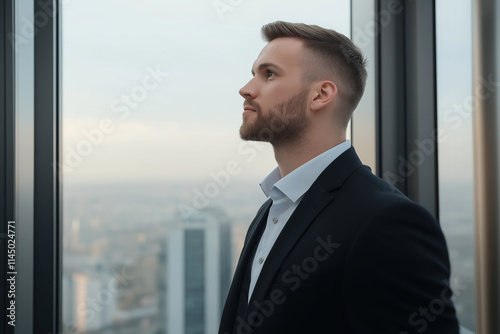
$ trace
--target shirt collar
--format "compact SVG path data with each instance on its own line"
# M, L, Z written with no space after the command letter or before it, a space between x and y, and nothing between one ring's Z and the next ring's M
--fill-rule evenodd
M326 168L330 164L339 156L352 146L350 142L348 139L346 141L326 151L300 166L284 177L282 179L279 168L277 166L260 184L262 190L267 197L269 197L272 188L276 187L294 203L307 191L318 177Z

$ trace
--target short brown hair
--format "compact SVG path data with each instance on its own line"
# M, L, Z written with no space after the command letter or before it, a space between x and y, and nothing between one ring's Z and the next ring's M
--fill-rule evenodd
M320 27L316 25L309 25L301 23L292 23L279 21L264 25L261 30L263 36L268 43L276 38L287 37L293 37L303 40L305 48L315 59L314 66L306 70L303 77L310 82L318 80L329 79L335 79L342 106L343 112L342 118L346 126L361 98L363 94L367 78L366 61L358 47L348 38L344 35L333 30Z

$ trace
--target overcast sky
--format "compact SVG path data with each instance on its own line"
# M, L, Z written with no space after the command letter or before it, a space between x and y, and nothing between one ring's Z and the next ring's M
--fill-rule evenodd
M224 170L228 161L235 160L243 167L239 177L260 180L276 165L269 144L244 148L237 132L241 123L242 100L237 91L251 78L251 65L265 44L260 35L260 28L263 24L277 20L309 23L335 29L350 36L350 4L348 0L270 1L259 0L123 1L72 0L63 9L63 90L64 148L66 168L65 181L128 180L186 178L206 178L209 172ZM438 64L439 106L443 110L461 102L470 94L470 12L470 1L437 0L438 28ZM442 146L442 170L451 169L442 176L459 180L470 168L470 158L466 155L456 156L456 150L470 146L470 119L464 118L460 125L440 118L440 124L449 136ZM453 15L445 15L444 6L453 6ZM452 168L457 159L464 169Z

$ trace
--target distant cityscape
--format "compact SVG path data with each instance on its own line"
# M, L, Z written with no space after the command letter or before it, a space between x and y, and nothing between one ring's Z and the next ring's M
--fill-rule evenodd
M164 184L94 185L66 186L64 190L63 287L63 328L66 333L204 333L217 333L222 308L241 249L247 228L257 209L265 199L257 183L240 184L238 189L226 188L219 198L211 198L202 209L197 202L198 190L205 183L169 182ZM193 211L182 210L189 206Z
M224 302L243 243L247 228L265 198L256 181L234 181L215 196L203 193L204 181L167 181L154 183L148 182L138 183L65 185L63 207L63 333L110 334L216 334ZM454 210L441 212L441 222L447 238L452 266L452 278L450 283L456 294L455 304L462 326L474 329L474 293L472 243L472 204L466 203L459 185L450 186L449 196L441 197L442 206L453 205Z

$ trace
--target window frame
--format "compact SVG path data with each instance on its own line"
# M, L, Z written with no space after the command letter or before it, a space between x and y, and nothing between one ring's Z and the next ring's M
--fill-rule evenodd
M2 221L0 229L0 252L2 255L0 258L0 278L1 282L6 282L8 276L6 270L3 269L7 267L8 241L8 221L15 221L14 172L15 165L14 156L14 139L15 135L14 110L14 51L12 43L9 42L8 36L12 36L14 29L14 0L7 0L2 2L0 9L0 15L1 19L0 30L0 104L3 112L0 118L0 127L2 134L0 137L0 187L3 191L0 194L0 214ZM8 298L9 288L8 284L2 284L3 289L0 289L0 307L5 311L12 300ZM8 318L3 316L0 320L0 328L3 333L9 334L14 333L14 327L8 325Z
M35 53L34 70L34 193L34 213L33 220L34 232L33 247L34 251L33 264L33 333L54 333L63 332L62 323L61 293L62 281L62 226L61 221L62 205L61 198L62 172L59 167L61 159L61 101L60 68L61 64L60 49L61 3L56 0L52 0L45 3L41 1L34 1L34 13L47 18L46 24L35 24L37 31L34 37L34 49Z
M0 103L5 111L0 120L0 126L4 134L0 139L0 187L5 190L0 194L0 210L3 220L0 233L6 234L6 221L17 221L17 268L16 328L9 327L4 316L0 322L0 327L6 333L58 333L62 331L61 302L61 180L61 119L60 40L61 2L56 0L39 1L29 0L6 0L0 10L0 15L3 19L1 27ZM417 148L415 141L426 139L437 126L436 87L435 16L435 0L371 0L369 7L364 0L351 0L351 31L354 40L356 27L376 26L383 18L381 13L396 3L404 8L401 15L393 15L392 20L373 35L365 53L373 66L367 88L375 92L375 99L361 101L360 106L372 106L365 110L368 121L376 131L366 137L357 126L359 114L354 116L352 130L353 144L363 148L362 158L383 178L390 172L398 176L399 158L409 160ZM439 218L437 142L433 152L409 175L404 176L396 186ZM474 31L476 38L486 38L475 45L475 83L490 64L498 72L496 58L489 58L483 45L498 43L493 34L481 33L500 21L500 11L495 10L489 21L484 20L484 13L491 13L494 0L475 2L474 12ZM498 248L493 247L493 254L485 248L477 248L476 262L498 266L489 271L476 271L478 284L482 284L480 291L499 291L499 260ZM478 293L477 323L482 323L481 333L489 334L500 327L499 301L485 300L483 294ZM478 124L475 129L476 151L484 153L483 137L491 133L498 139L498 129L489 121L498 119L498 98L495 103L481 106L493 113L487 117L475 120ZM476 225L483 233L475 238L489 238L489 245L497 245L500 237L490 231L499 231L499 221L483 221L481 217L498 215L498 208L487 206L476 210ZM498 162L498 150L490 150L475 167L475 184L482 183L476 190L476 202L483 196L493 193L498 203L498 185L494 188L486 187L478 172L493 156ZM21 33L23 16L34 22L34 33L24 50L17 50L15 43L8 39L9 33ZM1 265L5 266L7 252L6 243L0 243ZM0 294L0 306L6 306L6 286ZM488 170L487 177L497 179L499 170ZM6 272L1 269L0 278L5 282ZM33 20L36 15L44 17L44 21ZM481 322L483 316L490 320Z
M500 91L496 89L485 98L481 89L485 88L484 80L499 83L500 69L498 55L500 48L500 38L494 32L500 28L500 4L495 0L486 0L482 1L473 1L472 8L473 70L474 106L473 124L474 142L475 234L475 274L476 296L476 333L500 333L500 183L500 136L498 128L500 124Z
M4 1L0 15L3 19L1 56L2 54L0 101L5 111L0 121L0 125L5 135L0 138L1 170L0 184L5 191L1 192L0 205L3 220L1 233L6 233L8 221L14 221L16 228L16 256L15 327L8 324L5 315L0 321L0 327L7 333L58 333L60 328L60 267L61 263L59 218L60 214L60 173L58 169L60 136L59 107L59 68L60 64L58 31L60 16L60 2L53 0L36 2L32 0ZM1 243L2 267L0 277L4 283L6 277L7 248ZM3 284L0 305L4 306L12 300L6 298L7 287Z
M410 198L423 206L438 219L439 215L437 141L433 143L432 153L425 156L422 163L413 164L412 173L401 173L402 161L410 164L419 148L415 142L428 139L437 127L436 69L435 40L435 8L433 0L415 1L383 0L374 0L368 5L364 0L352 0L352 40L372 38L363 50L368 59L368 66L374 66L372 78L368 77L367 89L375 92L371 102L371 108L362 101L353 116L353 144L361 143L362 146L369 147L368 161L377 175L394 185ZM367 135L363 129L357 131L356 120L357 111L361 111L359 118L362 123L368 118L376 133ZM371 13L377 13L376 17Z

